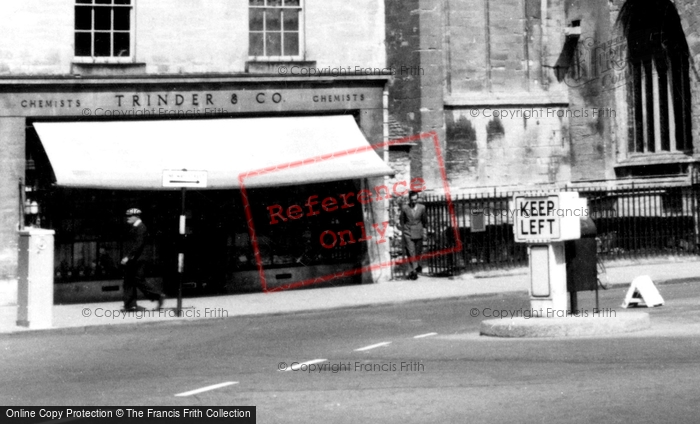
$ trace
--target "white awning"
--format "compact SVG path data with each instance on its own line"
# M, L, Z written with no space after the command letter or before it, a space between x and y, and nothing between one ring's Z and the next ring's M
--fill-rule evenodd
M340 116L187 120L135 121L105 122L34 123L53 168L58 186L115 189L163 189L163 171L172 170L207 171L207 189L240 188L239 175L250 173L242 179L246 187L279 186L391 175L393 171L370 146L357 126L352 115Z

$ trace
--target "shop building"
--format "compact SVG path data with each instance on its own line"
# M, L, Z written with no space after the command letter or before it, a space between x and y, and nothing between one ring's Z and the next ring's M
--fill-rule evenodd
M373 225L387 221L386 193L374 193L394 171L385 163L386 149L368 147L386 140L385 87L388 77L375 70L385 69L383 2L378 0L307 2L300 0L216 1L176 5L160 0L51 0L2 5L1 24L6 35L0 43L0 298L3 305L14 305L17 294L17 232L21 224L55 229L54 286L58 301L119 299L124 210L138 206L151 233L148 275L159 280L171 294L176 280L181 189L164 186L163 170L204 171L207 187L186 189L185 283L192 294L227 293L261 289L261 268L269 290L302 281L371 283L386 278L386 271L370 266L388 261L388 250ZM324 200L350 194L355 195L343 207ZM375 194L357 201L363 189ZM246 206L252 213L252 223L247 219Z

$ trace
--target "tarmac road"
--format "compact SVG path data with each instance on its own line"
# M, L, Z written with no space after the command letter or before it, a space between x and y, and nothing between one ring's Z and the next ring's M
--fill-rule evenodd
M139 325L126 325L0 335L0 382L0 405L207 405L257 405L258 423L293 422L384 422L388 423L437 422L606 422L698 422L700 391L700 285L694 283L659 285L667 305L649 310L654 328L640 332L608 337L568 339L492 339L476 335L480 322L499 311L517 312L530 308L522 293L306 313ZM619 288L600 293L603 313L625 313L619 308L625 289ZM594 303L591 293L580 294L579 305L591 314ZM229 382L236 383L190 395L186 392ZM314 361L295 370L279 371L283 367Z

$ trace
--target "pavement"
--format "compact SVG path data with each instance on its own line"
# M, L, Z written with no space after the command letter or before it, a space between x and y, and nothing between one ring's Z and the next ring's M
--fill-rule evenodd
M93 326L142 325L170 322L176 324L186 321L226 318L244 316L258 316L332 310L340 308L353 308L444 299L457 299L496 294L521 292L526 298L529 285L527 267L508 270L497 270L465 274L450 278L422 276L417 280L395 280L374 284L259 293L187 298L182 300L183 316L177 317L175 310L177 299L166 299L163 311L148 310L128 313L121 311L122 302L113 302L54 305L52 327L48 329L33 329L15 325L17 306L0 308L0 333L19 333L31 331L55 331L61 329L86 329ZM609 283L620 288L628 286L635 277L648 274L656 285L685 281L700 281L700 257L668 257L643 260L610 262L606 265ZM154 308L156 303L142 300L140 306ZM625 298L621 292L620 302Z

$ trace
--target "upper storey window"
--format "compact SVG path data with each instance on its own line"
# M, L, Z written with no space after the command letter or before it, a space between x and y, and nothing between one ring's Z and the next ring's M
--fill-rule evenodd
M679 16L673 4L668 0L628 0L621 10L619 20L622 25L627 41L631 79L628 95L631 108L630 118L629 151L639 153L676 152L692 152L693 147L691 123L691 93L689 75L689 49Z
M267 58L278 59L301 59L302 55L303 35L301 21L303 17L302 12L302 0L249 0L249 56L259 59Z
M77 61L102 62L128 62L132 60L133 44L133 0L76 0L75 11L75 56Z

